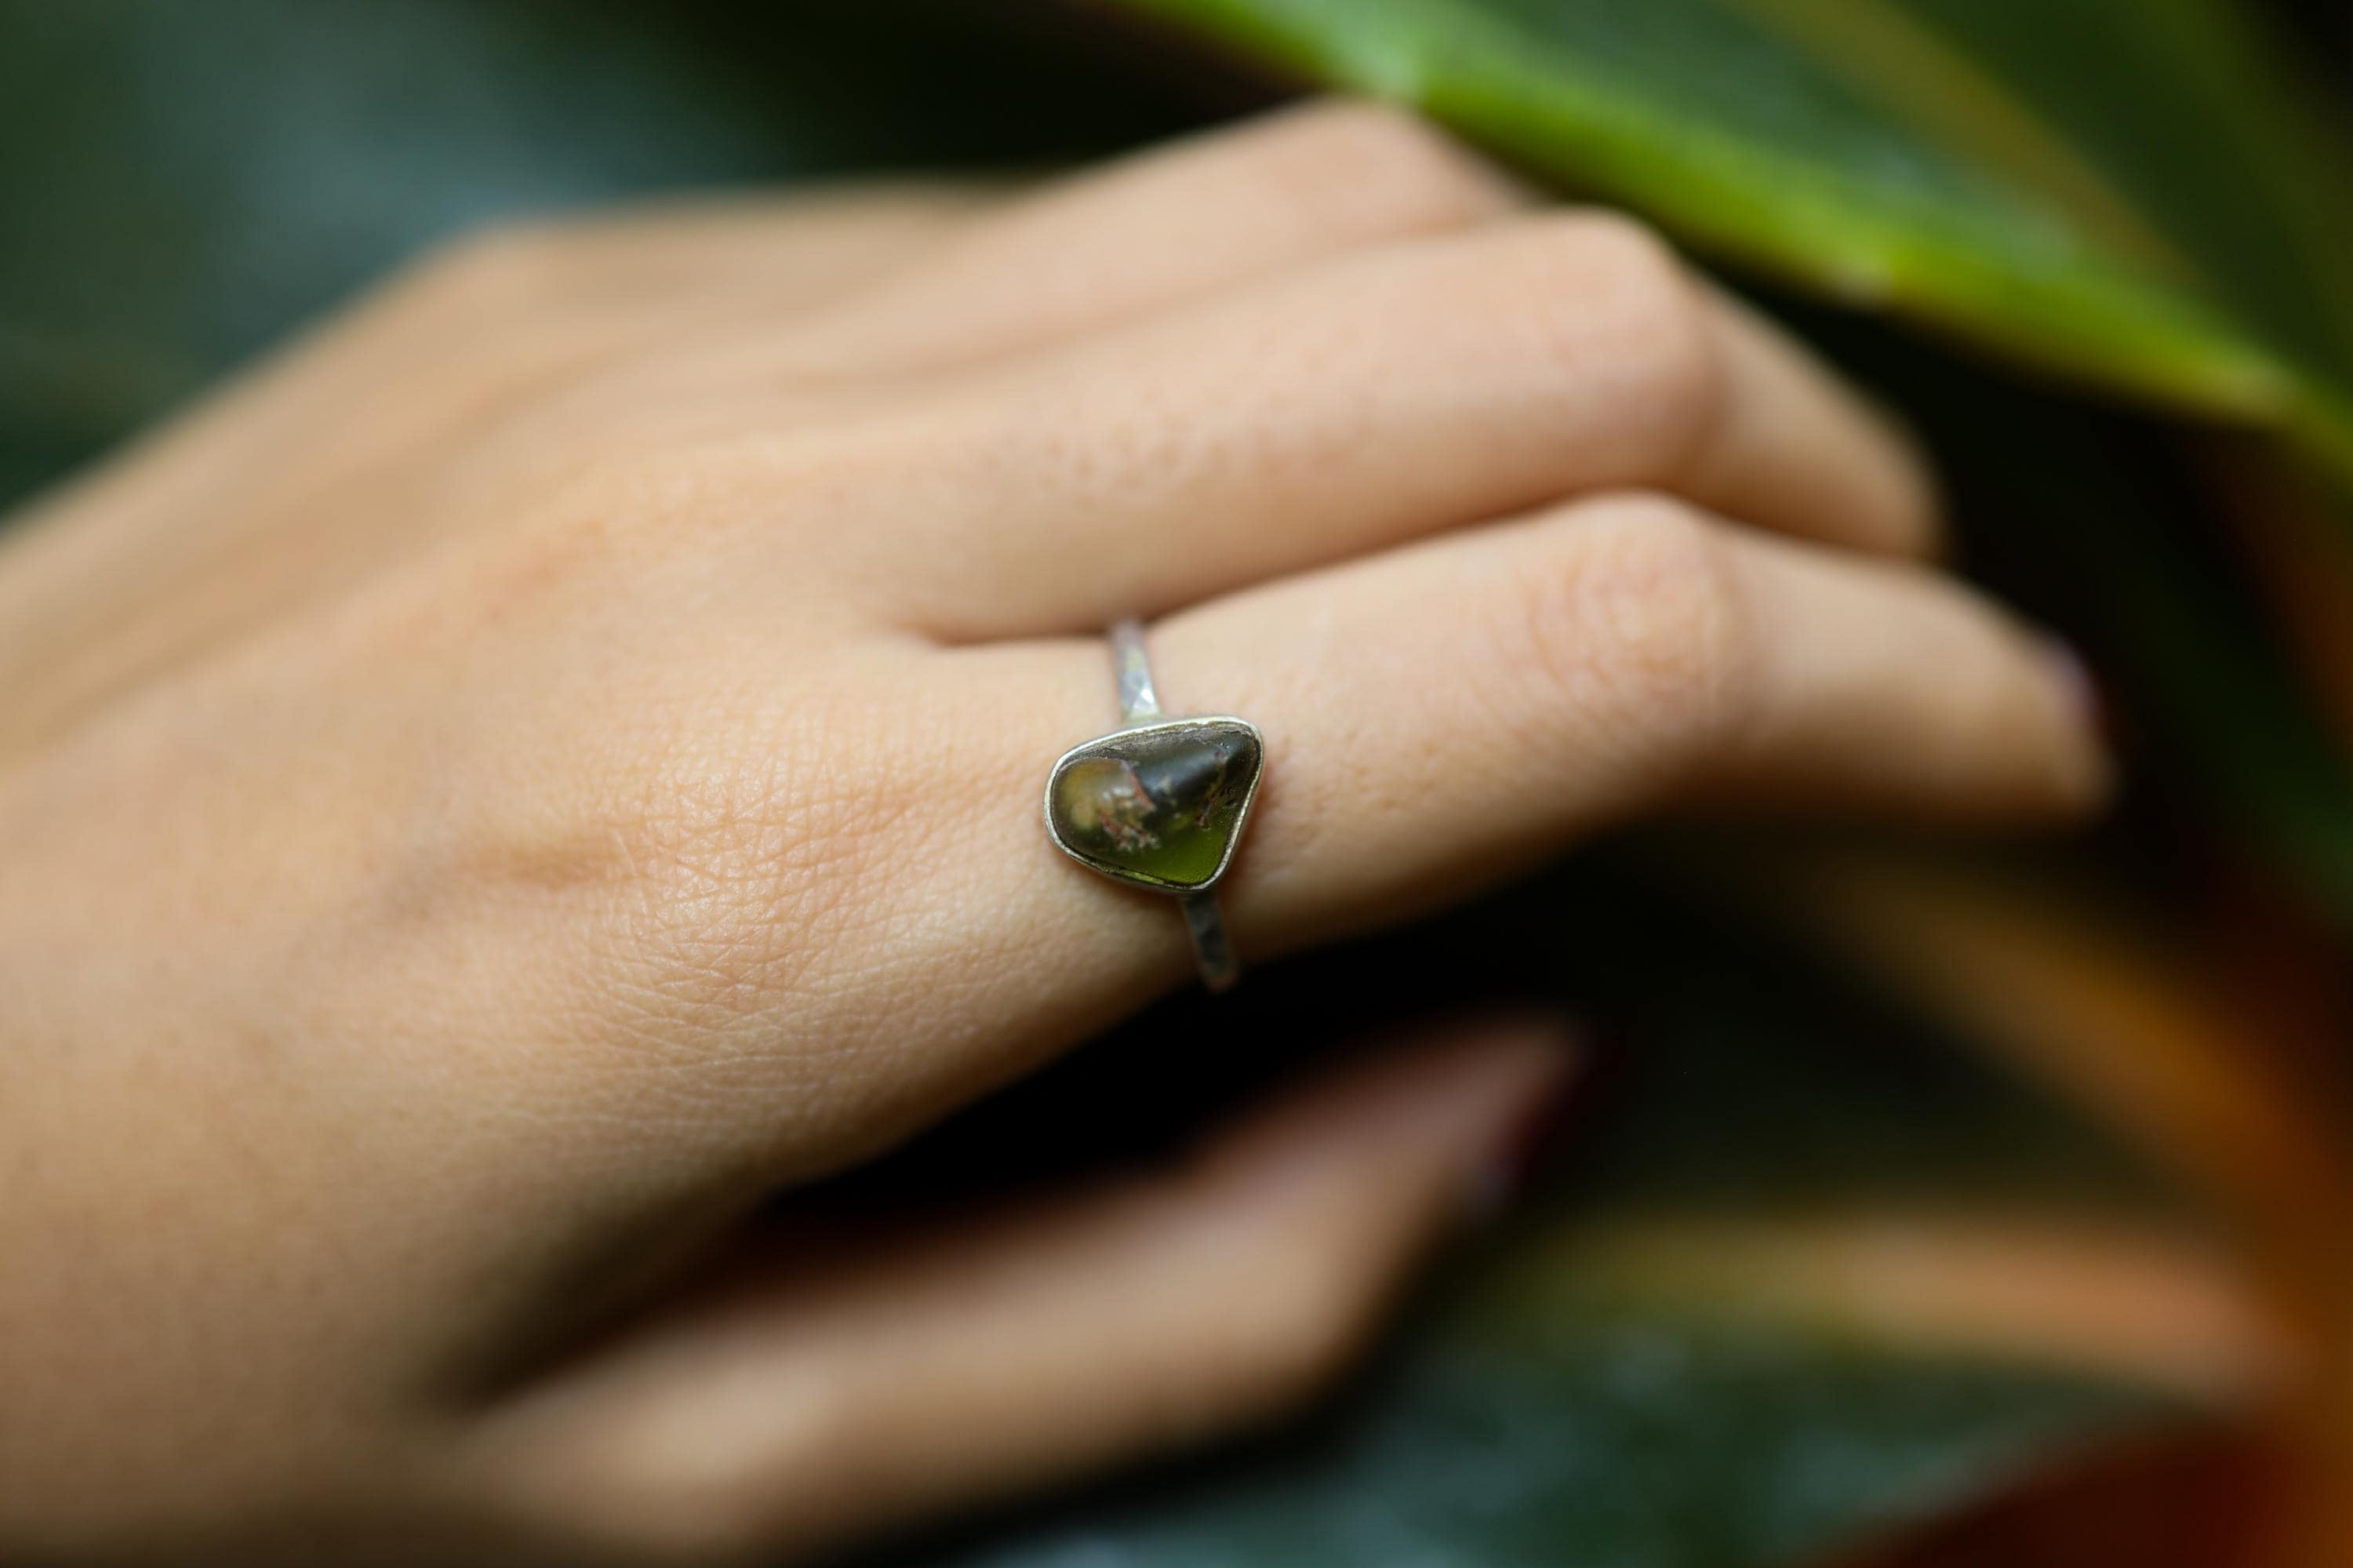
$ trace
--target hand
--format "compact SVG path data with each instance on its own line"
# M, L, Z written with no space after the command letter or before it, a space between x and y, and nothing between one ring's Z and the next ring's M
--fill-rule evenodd
M1170 905L1089 876L1045 842L1038 800L1051 759L1113 723L1104 624L1147 614L1163 697L1260 724L1270 771L1224 903L1247 961L1428 910L1615 821L1679 808L1776 805L1953 821L2053 818L2094 804L2105 774L2063 658L1935 569L1933 493L1908 446L1820 366L1613 215L1527 211L1504 182L1408 119L1344 105L1290 114L1016 197L913 188L516 232L459 247L30 516L0 545L0 1555L333 1557L728 1560L803 1549L1265 1415L1336 1368L1567 1066L1544 1027L1468 1023L1361 1060L1219 1132L1182 1168L933 1226L807 1243L775 1269L714 1277L709 1259L765 1198L879 1154L1188 977L1184 928Z

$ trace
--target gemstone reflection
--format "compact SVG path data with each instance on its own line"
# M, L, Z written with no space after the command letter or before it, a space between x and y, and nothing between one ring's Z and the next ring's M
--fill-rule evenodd
M1255 729L1235 719L1183 720L1106 736L1066 756L1049 785L1049 815L1056 840L1069 853L1107 874L1179 891L1203 887L1217 879L1240 826L1262 766L1262 748Z

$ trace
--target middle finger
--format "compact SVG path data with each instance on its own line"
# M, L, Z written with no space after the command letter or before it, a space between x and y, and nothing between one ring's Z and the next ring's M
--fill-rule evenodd
M1124 614L1152 614L1260 580L1592 490L1656 488L1747 523L1852 547L1911 555L1931 547L1936 531L1933 488L1907 441L1810 356L1688 275L1662 245L1623 219L1591 214L1545 217L1356 255L1051 354L977 373L834 448L871 452L889 475L892 517L840 542L854 578L892 619L955 641L1095 627Z

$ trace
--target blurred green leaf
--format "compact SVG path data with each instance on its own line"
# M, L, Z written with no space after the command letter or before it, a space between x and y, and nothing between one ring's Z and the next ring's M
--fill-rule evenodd
M1907 313L2042 366L2198 414L2284 429L2348 477L2353 472L2353 289L2340 276L2353 204L2246 27L2211 0L1098 0L1198 28L1313 79L1408 102L1533 167L1641 211L1701 246L1849 302Z

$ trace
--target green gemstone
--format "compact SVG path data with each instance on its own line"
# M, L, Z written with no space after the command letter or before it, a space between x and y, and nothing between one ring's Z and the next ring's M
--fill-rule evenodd
M1083 863L1112 876L1177 891L1203 888L1217 878L1242 826L1262 765L1262 746L1256 729L1239 719L1215 718L1171 721L1107 735L1066 755L1055 770L1048 790L1048 819L1057 844Z

